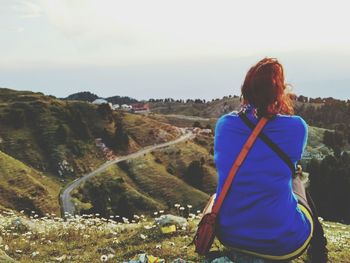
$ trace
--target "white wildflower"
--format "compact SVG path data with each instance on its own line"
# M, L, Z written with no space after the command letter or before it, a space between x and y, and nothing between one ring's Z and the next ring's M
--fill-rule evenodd
M180 206L180 204L175 204L174 206L177 208L181 207Z
M140 234L141 239L145 240L147 237L146 235L142 234Z
M100 258L101 262L107 262L108 258L108 256L106 255L102 255Z
M157 244L155 248L157 249L161 249L161 244Z
M182 211L186 208L183 207L178 208Z
M38 253L40 252L36 251L32 253L31 256L34 257L40 254Z

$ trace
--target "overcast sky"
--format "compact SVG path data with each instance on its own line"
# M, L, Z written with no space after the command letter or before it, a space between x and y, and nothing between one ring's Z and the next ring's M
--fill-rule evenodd
M331 96L344 99L350 98L350 20L347 1L297 0L292 1L202 0L126 0L122 1L84 0L0 0L0 86L23 90L39 91L61 97L80 91L90 91L104 97L116 95L129 96L141 99L170 97L177 98L202 98L209 99L231 94L240 94L240 86L249 67L265 56L277 57L285 67L287 80L292 86L295 93L315 97Z

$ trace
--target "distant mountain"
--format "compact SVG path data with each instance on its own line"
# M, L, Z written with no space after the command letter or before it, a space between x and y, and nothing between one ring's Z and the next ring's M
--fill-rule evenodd
M124 97L118 96L112 96L114 97L110 97L106 98L107 101L112 103L113 104L120 104L118 105L127 104L129 105L133 103L138 103L139 101L133 98L132 98L125 96Z
M66 100L74 100L83 101L92 102L97 99L102 97L97 96L97 95L87 91L83 92L80 92L72 94L65 98L63 99ZM111 96L113 97L103 98L104 99L113 104L120 104L118 105L127 104L129 105L133 103L138 103L139 101L133 98L126 96Z
M90 92L84 91L86 92L80 92L72 94L65 98L67 100L76 100L92 102L100 97L97 96L97 95Z
M221 99L215 99L206 102L198 99L197 100L177 101L169 99L164 101L154 100L149 102L151 111L156 113L163 114L178 114L183 115L196 116L206 118L217 118L226 113L239 109L240 101L238 96L228 96Z

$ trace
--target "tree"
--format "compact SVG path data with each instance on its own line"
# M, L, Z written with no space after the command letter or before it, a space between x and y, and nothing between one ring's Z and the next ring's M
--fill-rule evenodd
M98 106L97 110L103 119L107 120L111 120L112 116L112 110L109 104L105 103L99 105Z
M113 149L125 151L128 149L129 143L129 138L127 133L124 127L124 124L122 118L118 117L115 124L115 131L113 141Z
M193 128L194 127L202 128L202 127L199 121L195 121L193 124Z
M316 160L311 160L306 170L310 173L310 192L318 209L321 216L328 220L339 221L346 223L350 223L350 212L348 208L348 204L350 201L350 194L348 189L350 188L350 156L346 153L342 153L339 158L329 155L320 162Z
M327 131L325 131L324 134L323 141L325 145L333 149L334 153L336 157L339 157L342 149L344 146L344 136L342 132L338 131L333 132Z
M64 124L60 124L56 131L56 136L58 144L65 144L67 141L69 134L69 130L68 126Z
M208 123L205 127L205 129L212 129L211 125L209 124Z
M193 161L188 165L188 166L185 173L185 180L191 185L195 187L200 187L202 184L203 179L204 175L204 171L201 162L197 160Z
M25 120L25 115L22 109L10 109L10 111L6 113L5 120L6 122L16 129L19 129L23 127Z

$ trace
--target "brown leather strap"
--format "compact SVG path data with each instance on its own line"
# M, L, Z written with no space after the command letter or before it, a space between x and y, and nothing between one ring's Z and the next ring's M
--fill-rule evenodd
M225 182L221 192L218 197L213 207L213 208L212 212L216 214L218 213L230 187L236 173L243 162L255 141L257 137L269 119L262 117L254 129L244 145L240 153L236 159Z

